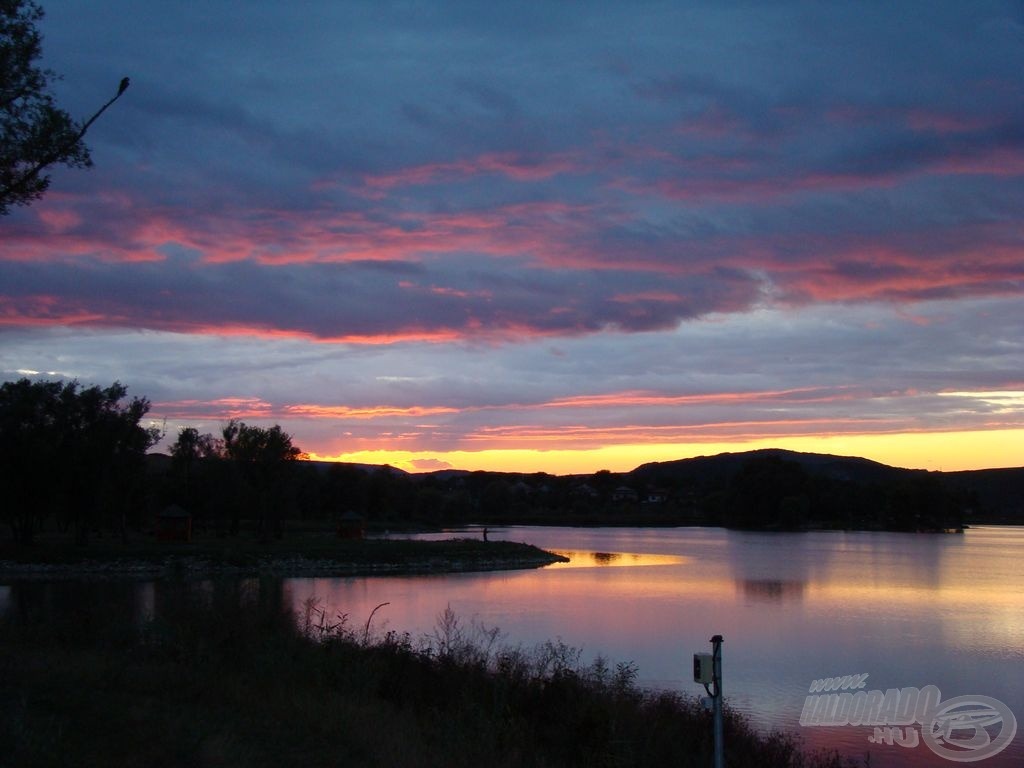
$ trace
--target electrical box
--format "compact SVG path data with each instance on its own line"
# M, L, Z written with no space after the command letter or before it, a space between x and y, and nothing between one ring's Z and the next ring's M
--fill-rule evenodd
M696 653L693 657L693 677L695 682L703 684L711 684L713 681L713 655L705 653Z

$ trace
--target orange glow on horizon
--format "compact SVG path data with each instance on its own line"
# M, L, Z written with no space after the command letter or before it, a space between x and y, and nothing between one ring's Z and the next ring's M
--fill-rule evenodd
M470 471L545 472L552 474L589 474L602 469L619 472L631 470L644 463L769 448L778 448L804 452L863 457L896 467L948 471L1024 466L1024 429L920 433L781 436L730 442L625 444L592 448L542 450L493 448L476 451L407 451L387 449L332 453L309 452L312 460L387 465L413 472L450 468Z

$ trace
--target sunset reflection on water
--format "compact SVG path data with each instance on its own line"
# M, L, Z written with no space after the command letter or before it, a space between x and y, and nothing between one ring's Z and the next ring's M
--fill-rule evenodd
M913 749L869 742L871 727L800 726L799 718L813 679L866 673L868 690L936 686L945 700L966 695L998 698L1024 723L1024 527L978 527L956 536L860 532L756 533L707 528L646 529L636 528L596 529L517 527L488 531L492 540L524 541L570 557L569 563L522 570L359 577L222 579L192 583L191 588L218 605L247 597L291 608L300 617L311 598L332 622L343 616L348 625L376 636L392 630L418 640L436 630L439 615L450 607L465 625L500 629L503 644L530 648L554 639L580 649L585 662L600 655L613 662L634 662L641 686L702 694L691 678L692 653L709 651L712 634L723 634L724 690L727 704L749 716L757 728L783 730L803 738L809 746L841 750L846 755L861 757L870 749L872 768L901 768L947 764L923 746ZM91 602L118 603L140 623L157 614L181 587L163 579L156 582L63 585L28 582L0 586L0 613L77 610ZM981 763L987 768L1024 766L1024 727L1011 747ZM482 534L471 530L427 535L424 539Z
M568 562L559 562L545 567L550 570L572 568L613 567L626 567L672 565L684 564L687 560L685 556L677 555L606 552L591 552L559 549L551 551L555 554L568 558Z
M922 745L916 749L869 742L871 727L801 727L797 721L812 679L869 672L868 687L880 689L936 685L946 699L971 693L999 698L1024 721L1024 570L1024 528L977 527L960 536L860 532L757 533L705 528L649 529L515 527L490 531L491 538L524 541L570 557L570 562L537 570L336 585L332 599L353 606L353 590L366 591L360 611L388 598L388 627L426 633L446 605L465 617L502 629L510 642L530 644L557 637L584 650L584 655L636 662L642 685L699 694L689 677L690 655L708 650L711 634L723 634L726 700L763 728L779 728L801 736L809 746L833 748L861 758L870 749L873 768L903 768L947 763ZM1020 735L1009 749L984 761L986 768L1024 766L1024 749Z

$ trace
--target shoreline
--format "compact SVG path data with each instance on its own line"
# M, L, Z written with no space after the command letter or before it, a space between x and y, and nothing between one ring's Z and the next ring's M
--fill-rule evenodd
M117 760L126 765L321 766L335 765L480 766L670 765L698 768L709 763L711 735L705 711L693 697L638 687L634 664L583 663L579 650L558 640L531 647L496 645L497 632L475 636L449 608L439 620L435 633L418 640L403 632L370 633L370 623L300 621L284 599L243 599L233 590L207 601L202 589L169 589L150 618L141 614L134 591L115 590L111 599L73 600L54 610L27 611L0 623L0 699L10 703L10 716L0 720L0 765L95 766ZM726 706L725 715L732 761L767 768L853 768L854 762L802 752L797 737L759 732L745 716Z
M45 556L37 559L16 560L0 555L0 581L126 578L194 578L221 576L324 577L476 572L531 569L569 560L564 557L530 545L505 541L483 542L467 539L449 539L440 541L366 540L336 543L337 552L323 551L330 546L321 541L314 547L278 542L262 546L243 541L215 552L205 546L204 551L168 552L166 546L153 553L84 553L70 560L64 550L34 553ZM266 552L266 548L285 551Z

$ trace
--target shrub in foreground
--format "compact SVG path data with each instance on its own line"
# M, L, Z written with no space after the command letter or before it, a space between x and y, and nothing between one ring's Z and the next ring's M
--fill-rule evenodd
M0 765L249 766L564 766L710 766L710 717L694 699L673 693L641 691L634 683L635 669L629 664L581 663L579 650L552 641L532 649L502 646L498 632L462 623L450 610L442 614L433 633L425 637L373 632L371 622L353 626L344 615L330 618L312 601L301 616L293 616L276 594L253 583L252 588L231 594L183 588L163 596L156 617L143 620L93 605L88 622L71 610L49 618L0 621L0 640L7 651L0 660L0 699L9 715L0 722ZM758 733L736 713L727 712L728 766L839 768L838 756L806 756L790 736Z

